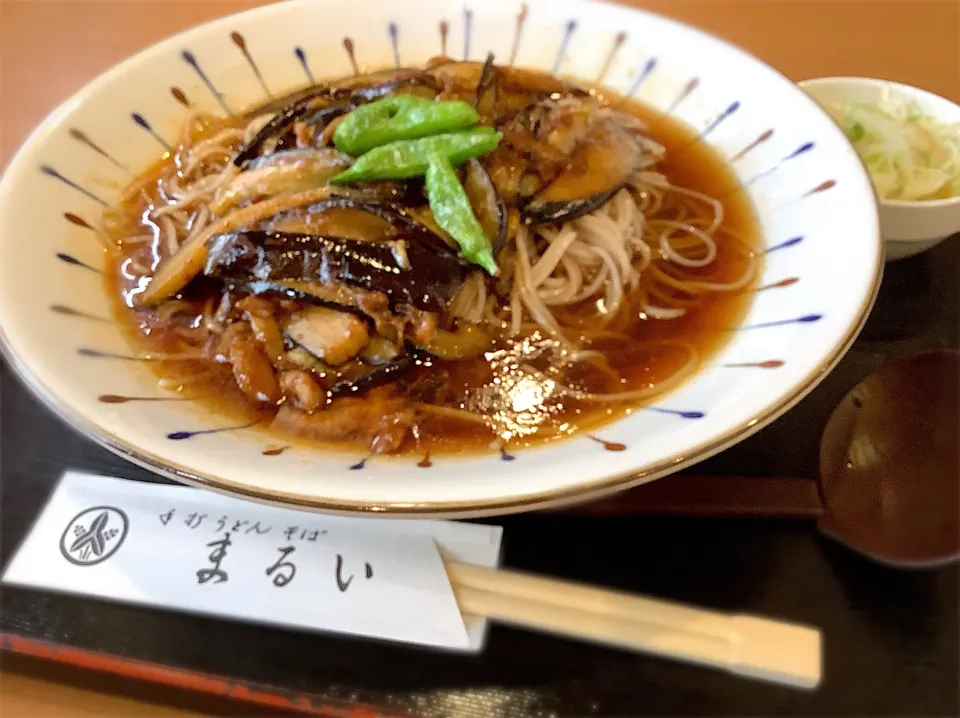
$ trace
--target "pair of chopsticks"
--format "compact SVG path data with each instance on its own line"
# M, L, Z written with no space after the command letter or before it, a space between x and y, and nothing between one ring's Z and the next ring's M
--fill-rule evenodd
M730 615L648 598L510 571L498 570L452 561L445 557L446 568L461 612L516 626L709 666L735 674L807 689L816 687L821 679L821 635L817 629L748 615Z

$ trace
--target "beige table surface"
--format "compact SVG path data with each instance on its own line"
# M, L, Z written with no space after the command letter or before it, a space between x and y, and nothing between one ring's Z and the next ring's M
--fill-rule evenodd
M960 0L634 0L629 3L696 25L744 47L795 80L828 75L860 75L881 77L919 86L960 102ZM0 167L5 165L29 132L50 110L99 73L149 44L204 21L264 3L256 0L0 0ZM237 711L218 705L190 706L189 697L168 695L134 684L126 685L118 697L116 682L33 663L24 665L7 657L0 672L0 716L183 716Z

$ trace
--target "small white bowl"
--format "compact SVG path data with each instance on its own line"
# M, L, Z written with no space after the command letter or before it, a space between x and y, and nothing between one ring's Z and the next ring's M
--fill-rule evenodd
M960 229L960 195L945 199L918 201L908 201L879 198L881 226L886 245L886 260L891 261L915 255L931 248ZM856 77L830 77L807 80L798 84L813 99L824 107L843 101L877 101L886 87L891 99L916 103L921 111L943 122L952 123L960 122L960 106L928 91L907 85L880 79Z

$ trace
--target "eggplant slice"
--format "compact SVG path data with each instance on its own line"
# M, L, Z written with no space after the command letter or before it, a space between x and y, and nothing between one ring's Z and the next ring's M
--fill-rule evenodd
M506 242L508 222L506 203L497 191L489 176L478 160L474 159L465 164L464 188L475 215L488 238L492 243L494 257L498 254Z
M335 92L322 91L316 94L308 95L284 108L268 121L253 138L250 142L240 149L233 159L233 165L241 167L258 156L268 140L284 135L295 122L324 108L328 108L335 105L344 112L349 111L350 107L348 103L341 101Z
M356 365L356 371L352 377L346 372L341 373L341 378L328 390L328 396L332 399L348 396L355 396L376 386L396 380L412 367L414 363L413 357L407 353L382 364L374 365L364 363Z
M558 79L549 73L513 67L497 66L497 88L499 99L504 101L505 106L500 108L505 114L517 111L537 100L549 98L556 95L555 99L565 96L585 97L589 95L588 91L580 87ZM475 99L487 62L459 61L450 61L435 65L428 70L441 85L444 93L454 95L469 102Z
M451 246L433 230L400 205L384 201L374 197L369 198L362 196L334 197L289 212L279 213L270 219L267 226L260 229L274 229L273 225L281 224L297 217L311 217L323 227L323 231L306 231L305 234L318 234L355 239L388 239L400 236L408 236L440 253L454 254ZM324 215L332 215L338 210L352 210L370 215L389 225L389 231L375 231L369 222L352 221L341 212L324 222ZM364 227L369 231L358 231Z
M642 149L633 136L612 120L607 119L597 123L571 155L569 164L556 178L536 195L523 209L523 218L538 223L552 223L571 220L592 212L606 202L635 176L642 162Z
M435 79L427 72L418 68L399 68L358 75L352 75L327 82L315 84L295 90L262 104L251 107L243 115L248 119L268 113L280 113L290 106L308 97L313 97L338 92L345 98L350 91L384 87L395 89L403 84L436 85Z
M500 76L501 72L499 68L494 65L494 54L490 52L479 74L474 105L481 117L490 118L496 123L498 116L498 105Z
M435 332L429 343L417 347L426 353L441 359L455 361L479 356L492 347L493 343L493 337L476 325L463 322L453 331L439 329Z
M288 102L280 107L277 100L245 113L250 117L269 112L277 113L233 159L235 166L242 166L259 155L266 142L272 138L285 136L294 122L301 120L316 126L318 130L338 116L346 113L357 107L401 90L418 91L433 97L440 88L440 83L430 73L414 69L398 69L351 78L324 85L319 85L287 95L283 100Z
M386 295L391 305L408 304L429 311L443 310L462 284L464 268L458 258L450 252L437 252L425 246L412 237L382 242L373 242L328 236L251 230L224 234L213 237L204 274L218 277L229 283L276 282L280 280L317 281L323 284L341 283Z

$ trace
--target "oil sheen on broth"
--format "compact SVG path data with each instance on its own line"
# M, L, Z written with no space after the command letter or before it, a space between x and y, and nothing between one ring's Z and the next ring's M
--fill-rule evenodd
M477 103L483 121L505 129L501 146L478 162L503 202L507 240L496 255L501 274L494 280L477 267L467 267L456 297L438 310L412 310L385 356L376 356L381 324L353 306L347 317L365 322L370 344L336 364L307 358L292 338L291 319L321 302L302 292L251 294L253 283L226 293L223 278L200 274L173 295L148 307L138 301L151 276L205 224L213 223L210 198L221 198L237 180L263 167L231 169L230 161L283 103L233 118L196 117L185 126L175 156L162 159L127 188L120 211L105 216L105 228L118 245L106 283L118 317L136 350L150 354L162 389L177 392L235 421L259 420L278 439L389 453L465 451L524 446L591 430L658 399L712 359L744 316L759 275L759 230L752 208L729 167L686 126L643 105L600 92L557 92L551 76L498 68L500 106ZM569 128L616 122L641 144L647 158L632 181L590 211L548 222L525 213L563 172L575 173L578 154L565 141L565 131L586 144L593 130ZM263 229L321 235L346 226L345 235L378 238L384 219L342 206L318 210L315 204L281 211L242 229ZM466 63L432 64L422 71L439 80L426 88L385 73L374 74L370 87L392 82L398 88L443 100L482 97L469 84L489 70ZM359 197L402 207L426 226L436 229L418 180L368 184L351 190ZM311 128L299 122L268 142L260 157L330 148L331 127L342 113ZM279 391L259 399L241 379L264 368L263 356ZM523 142L544 144L542 157L522 157L525 169L511 176ZM296 381L305 375L325 397L317 405ZM271 200L271 192L260 187L236 208ZM358 387L330 400L330 387L353 381ZM244 366L244 340L259 352L259 360ZM386 364L399 367L367 382L364 378ZM538 105L536 122L520 114ZM561 165L543 169L564 151ZM722 219L715 216L717 200L722 197ZM442 341L453 341L455 360Z

